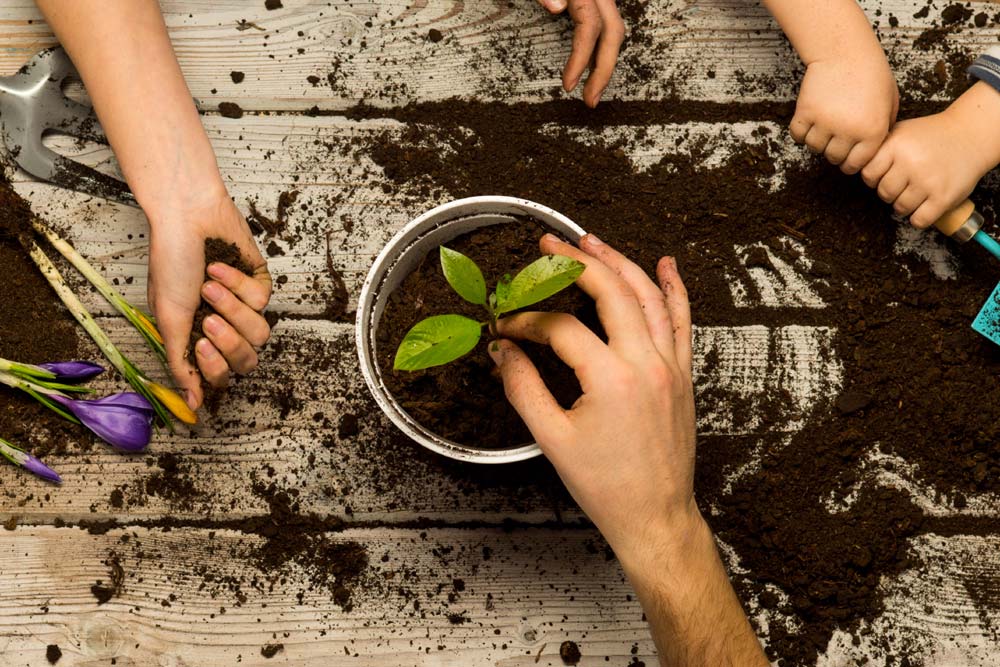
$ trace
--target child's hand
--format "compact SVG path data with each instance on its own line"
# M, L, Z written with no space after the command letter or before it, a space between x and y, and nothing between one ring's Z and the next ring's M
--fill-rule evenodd
M169 366L190 407L196 409L203 402L202 377L215 388L225 386L231 373L247 373L257 366L257 348L266 342L271 331L261 312L270 299L271 282L264 259L257 248L244 218L223 190L219 198L178 208L152 223L149 268L149 301L164 339ZM205 281L204 243L207 238L218 238L235 243L254 270L254 276L248 277L227 265L213 264L207 268L214 280ZM195 333L201 338L195 346L195 359L188 360L188 353L193 317L203 298L217 313L204 318L203 330Z
M829 162L840 167L845 174L854 174L861 170L876 153L896 118L899 100L897 85L884 54L880 50L863 56L841 56L809 63L802 82L794 116L790 124L790 134L797 143L806 144L811 151L824 155Z
M571 53L563 72L563 85L567 93L575 89L588 66L592 69L584 87L583 98L588 107L596 107L612 76L625 34L625 27L614 0L538 0L540 4L552 14L559 14L568 9L571 18L575 26Z
M862 171L862 178L901 216L910 216L910 223L919 228L927 228L967 198L983 175L1000 161L1000 94L980 81L943 112L931 116L898 122L874 157Z

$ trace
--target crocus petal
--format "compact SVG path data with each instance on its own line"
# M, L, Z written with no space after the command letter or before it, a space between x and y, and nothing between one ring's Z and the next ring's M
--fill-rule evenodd
M101 398L88 401L89 403L99 405L115 405L130 408L147 412L152 414L154 409L150 402L143 396L134 392L125 392L109 395Z
M23 468L42 478L55 483L62 483L61 477L53 470L47 466L41 461L32 455L27 454L22 464Z
M37 364L41 367L55 374L56 376L55 380L62 382L73 383L86 381L102 373L105 369L99 365L85 361L68 361L64 362L56 362Z
M154 396L177 418L184 423L191 424L197 423L197 415L191 410L183 399L175 392L165 387L154 382L147 382L146 385Z
M50 397L71 411L88 429L113 446L124 451L134 452L144 450L149 443L152 433L153 412L145 398L141 404L127 394L116 394L102 399L92 400L76 400L56 395Z

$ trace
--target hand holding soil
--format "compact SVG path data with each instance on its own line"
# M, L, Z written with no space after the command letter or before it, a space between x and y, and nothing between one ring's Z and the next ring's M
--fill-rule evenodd
M569 92L575 89L587 68L592 70L584 86L583 101L591 108L596 107L613 74L625 33L625 26L614 0L543 0L537 1L552 14L559 14L568 10L574 25L572 52L564 68L562 80L564 89Z
M225 387L231 373L245 374L257 366L256 347L263 345L269 337L270 329L261 313L271 297L271 283L265 260L257 248L246 222L227 196L217 204L205 210L190 213L173 222L157 221L152 224L149 299L165 342L168 363L190 406L195 410L203 402L202 376L212 387ZM246 265L235 268L226 264L206 262L206 250L233 242ZM204 313L197 331L192 328L203 299L216 313ZM189 357L189 347L195 335L193 359ZM210 243L210 239L222 240L222 245Z

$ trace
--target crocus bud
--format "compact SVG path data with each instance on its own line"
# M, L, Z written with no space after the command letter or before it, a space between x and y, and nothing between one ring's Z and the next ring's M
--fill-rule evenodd
M58 484L62 482L61 477L54 471L37 458L30 454L25 453L25 458L21 465L25 469L42 478Z
M91 379L102 373L105 370L99 365L85 361L68 361L64 362L55 362L38 364L38 366L56 374L55 380L66 383L77 383L86 381Z
M71 399L60 395L53 395L49 397L72 413L85 426L101 438L116 448L130 452L137 452L145 449L151 439L154 410L151 404L139 394L130 392L114 394L100 399L88 400Z

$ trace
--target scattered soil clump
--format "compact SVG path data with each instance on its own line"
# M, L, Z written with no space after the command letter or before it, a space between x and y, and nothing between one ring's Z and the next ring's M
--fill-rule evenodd
M560 650L559 651L560 657L565 665L577 665L581 659L582 655L577 644L572 641L564 641L560 646Z
M376 333L378 363L389 391L412 416L425 426L443 437L467 445L491 449L510 447L533 442L529 431L507 399L495 365L488 353L490 334L484 329L483 338L472 352L449 364L415 372L392 370L396 349L409 329L422 319L434 315L454 313L480 320L486 316L483 309L465 301L450 287L442 272L437 250L431 252L390 297ZM533 220L526 219L476 230L453 240L445 245L471 258L482 270L490 291L505 274L513 275L540 256L538 241L548 228ZM581 390L573 372L546 347L523 343L523 347L536 364L559 402L567 408L580 396ZM575 285L529 309L574 313L586 323L596 326L596 313L590 300Z
M46 648L46 658L49 664L56 665L62 656L62 652L59 646L55 644L49 644Z
M226 118L237 119L242 118L243 114L243 110L238 104L231 102L221 102L218 106L220 115Z

